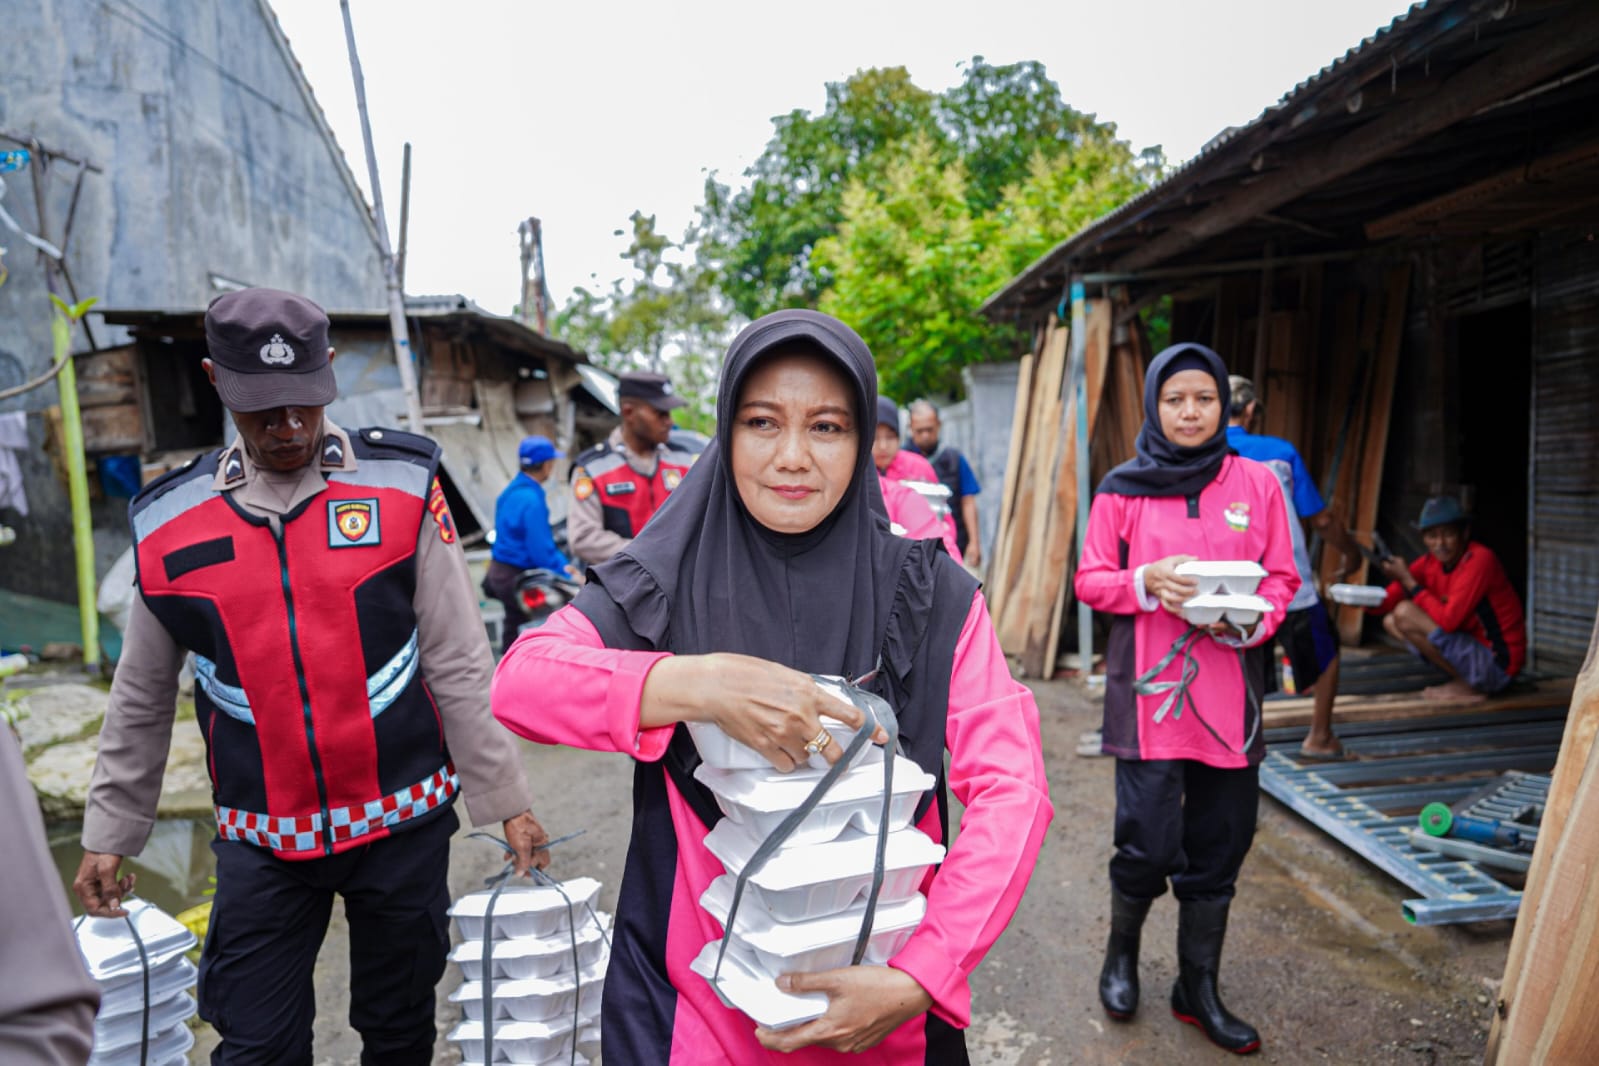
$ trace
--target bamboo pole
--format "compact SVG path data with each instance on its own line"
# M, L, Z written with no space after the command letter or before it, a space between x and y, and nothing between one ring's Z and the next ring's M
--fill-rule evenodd
M1077 487L1075 540L1077 561L1083 558L1090 505L1090 452L1089 443L1086 358L1087 348L1087 310L1084 284L1079 276L1071 284L1072 318L1072 342L1074 350L1074 386L1077 406L1076 431L1076 475ZM1080 677L1086 679L1092 676L1092 608L1079 598L1077 616ZM1053 646L1047 653L1052 657L1057 653Z
M384 268L396 362L406 399L408 428L418 434L423 433L423 419L405 313L403 294L394 256L391 249L384 211L379 174L373 143L364 88L364 80L357 51L348 0L340 0L355 91L361 123L381 256Z
M84 665L92 675L98 673L100 657L92 524L88 492L84 441L75 370L69 351L73 315L52 295L56 308L52 317L52 336L56 358L62 363L57 382L59 392L72 524L81 636Z

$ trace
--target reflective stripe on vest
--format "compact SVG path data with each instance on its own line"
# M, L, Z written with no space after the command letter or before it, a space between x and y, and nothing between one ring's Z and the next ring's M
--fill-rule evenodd
M370 715L375 719L394 702L416 674L419 664L418 632L414 628L408 641L386 664L368 678L367 687ZM254 716L250 709L247 695L242 688L221 682L216 676L215 662L197 654L195 670L196 682L219 709L238 721L251 725L255 724Z
M379 827L390 828L435 809L451 800L459 789L459 780L452 762L446 764L423 781L361 806L330 807L329 817L335 842L349 841L366 835ZM223 838L271 848L275 852L313 856L321 852L323 824L321 812L304 817L283 818L216 805L215 812L220 834Z

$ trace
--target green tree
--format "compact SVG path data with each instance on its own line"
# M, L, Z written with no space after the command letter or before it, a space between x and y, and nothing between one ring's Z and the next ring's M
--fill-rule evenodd
M720 354L726 345L730 317L713 275L692 252L699 236L694 226L677 242L657 232L655 216L636 211L630 217L632 240L621 258L629 264L628 276L614 280L604 295L579 286L555 318L554 332L567 342L587 352L595 363L615 373L645 369L670 375L678 392L689 402L673 416L679 425L706 432L713 427Z

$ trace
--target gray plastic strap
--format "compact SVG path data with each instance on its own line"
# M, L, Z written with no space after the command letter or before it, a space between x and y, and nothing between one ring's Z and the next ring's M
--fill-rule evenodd
M1133 684L1135 693L1140 696L1167 695L1153 716L1155 724L1162 723L1169 711L1174 721L1180 719L1185 705L1192 710L1196 719L1217 742L1233 754L1246 755L1260 728L1262 713L1256 693L1249 683L1244 648L1236 649L1246 692L1247 708L1252 717L1249 732L1241 748L1234 748L1226 742L1202 715L1192 697L1191 685L1199 676L1199 663L1193 649L1206 630L1190 625L1174 642L1162 658L1149 670L1137 677ZM1153 680L1180 655L1182 656L1182 667L1178 681L1157 682Z

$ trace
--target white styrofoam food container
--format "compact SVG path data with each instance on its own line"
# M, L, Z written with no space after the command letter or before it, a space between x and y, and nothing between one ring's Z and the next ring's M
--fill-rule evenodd
M816 972L849 966L865 915L865 902L836 914L796 923L779 922L761 910L740 904L734 929L727 933L754 961L762 972L772 977L791 972ZM926 898L918 892L908 900L879 905L873 917L873 926L863 961L869 964L885 964L903 948L926 913ZM700 899L701 905L726 928L735 885L734 877L723 875L714 880Z
M179 1024L153 1035L149 1045L146 1066L182 1066L186 1063L188 1051L193 1047L195 1040L194 1032L185 1024ZM102 1052L96 1050L87 1061L87 1066L140 1066L141 1058L139 1042L135 1041L132 1045Z
M605 971L604 960L579 974L569 972L550 979L502 980L493 983L494 1020L545 1021L560 1016L571 1016L575 1012L581 1018L596 1018L600 1005ZM448 998L460 1005L466 1020L482 1021L483 1016L483 983L469 980L459 986Z
M1328 595L1335 603L1366 608L1380 607L1386 598L1386 589L1380 586L1337 583L1328 588Z
M591 1066L591 1060L580 1051L570 1053L565 1057L558 1056L554 1059L545 1061L561 1064L561 1066ZM479 1060L463 1059L460 1066L488 1066ZM583 1040L579 1039L579 1045L583 1045Z
M1258 562L1247 560L1196 560L1179 565L1175 571L1178 576L1193 578L1199 583L1198 595L1205 595L1222 593L1238 595L1253 594L1267 572Z
M559 887L516 881L501 891L493 909L494 939L533 937L548 937L568 931L574 919L580 929L586 924L593 925L588 914L596 902L601 887L599 882L590 878L580 877L561 883ZM471 893L454 901L448 912L456 920L464 940L481 940L485 923L484 918L493 891L486 889Z
M772 769L770 761L754 749L730 737L713 723L691 721L686 723L704 765L723 770ZM821 721L841 750L852 740L856 729L843 722L825 715ZM815 682L824 692L843 703L853 706L840 680L819 679ZM882 749L876 744L866 743L852 762L852 766L882 759ZM808 764L811 768L824 771L830 766L823 755L819 753L809 757Z
M759 907L779 921L796 922L844 911L866 896L871 886L876 854L877 835L847 829L837 840L796 848L780 848L748 882L740 908ZM884 876L878 906L904 901L916 894L926 869L943 860L945 849L916 828L909 828L888 834ZM762 842L725 818L705 838L706 847L721 861L727 873L736 877Z
M129 918L85 918L74 924L77 944L92 978L105 983L130 974L142 974L143 966L138 945L128 927L130 919L142 942L149 966L153 970L192 948L198 940L194 933L148 901L136 899L123 902Z
M94 1027L94 1049L105 1052L130 1046L137 1049L144 1031L146 1022L143 1011L97 1018ZM175 1026L179 1026L197 1012L196 1002L188 995L181 991L167 998L152 1002L148 1020L149 1031L154 1035Z
M1230 594L1198 595L1187 601L1182 608L1185 619L1195 626L1209 625L1224 619L1235 625L1246 629L1256 624L1264 614L1272 609L1271 603L1264 598L1254 595Z
M609 956L602 929L591 923L577 929L575 959L571 932L564 931L549 937L530 937L492 941L493 978L497 980L518 980L547 979L560 974L589 969ZM464 940L451 951L449 958L461 968L465 980L477 981L483 978L483 942L479 940ZM603 926L609 916L599 911Z
M805 768L784 775L774 769L733 771L719 770L703 764L695 770L695 777L711 791L729 820L765 840L788 815L803 802L826 772ZM879 763L852 767L841 776L786 841L784 846L802 846L836 839L849 826L875 835L882 819L883 766ZM910 825L921 795L934 786L936 780L910 759L895 755L892 798L889 819L890 832Z
M735 941L729 944L717 980L712 987L724 1004L731 1009L739 1010L759 1025L774 1030L786 1029L818 1018L826 1012L829 1002L826 996L819 993L789 994L780 990L773 979L759 973L752 961ZM711 982L722 941L714 939L703 948L690 965L691 970Z
M494 1024L495 1063L538 1064L558 1061L569 1062L578 1034L574 1029L572 1016L568 1015L541 1022L503 1021ZM464 1060L484 1061L485 1041L484 1023L480 1021L462 1021L448 1034L447 1039L460 1046Z
M101 1019L143 1010L144 987L141 975L137 972L101 984L101 1004L96 1018ZM194 987L197 981L197 969L185 956L181 955L151 969L149 992L152 1003L164 1000L176 993Z

